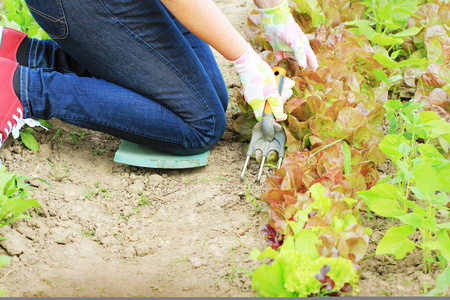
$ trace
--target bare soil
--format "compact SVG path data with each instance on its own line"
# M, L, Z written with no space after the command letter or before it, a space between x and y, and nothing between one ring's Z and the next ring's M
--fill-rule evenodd
M263 250L267 245L261 233L261 214L246 196L249 192L258 199L258 205L265 208L258 198L264 190L264 185L255 182L258 165L253 159L250 163L248 185L240 180L240 172L244 162L246 145L234 131L231 124L239 113L233 104L228 110L228 128L221 141L212 149L207 166L193 169L173 170L139 168L115 163L113 157L121 141L100 132L88 131L76 133L84 129L51 119L55 128L48 131L36 129L36 136L40 144L40 152L32 152L19 143L9 140L1 150L0 156L8 171L31 177L28 181L35 189L32 196L42 204L38 211L31 212L32 219L22 220L0 229L0 235L9 239L0 243L0 253L12 256L12 264L0 269L0 288L9 289L9 297L104 296L195 297L252 297L257 295L251 288L251 279L246 273L258 265L248 257L253 248ZM367 258L361 282L361 296L420 296L423 282L430 282L429 288L433 288L435 275L420 273L421 254L415 253L400 261L384 256ZM218 5L236 28L242 33L248 13L255 7L252 0L215 0ZM233 102L241 84L232 64L216 54ZM390 225L383 219L373 219L374 230L373 241L369 254L374 252L376 242ZM274 171L266 170L262 182ZM77 139L79 145L72 139L69 133ZM49 186L37 178L45 179Z

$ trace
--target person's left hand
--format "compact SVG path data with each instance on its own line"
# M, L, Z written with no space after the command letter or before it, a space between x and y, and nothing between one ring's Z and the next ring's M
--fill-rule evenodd
M314 71L316 71L318 64L317 59L309 43L308 39L294 19L289 8L288 0L285 0L281 5L272 8L258 9L262 17L266 36L274 51L275 57L278 61L286 57L286 52L293 52L297 61L301 67L306 68L307 64Z
M275 76L271 68L249 45L247 51L239 58L233 62L239 74L243 87L243 92L245 100L252 108L255 114L256 119L260 121L262 117L266 100L268 102L277 121L283 121L288 117L284 112L284 103L293 93L292 89L295 83L287 77L285 77L281 95L279 94Z

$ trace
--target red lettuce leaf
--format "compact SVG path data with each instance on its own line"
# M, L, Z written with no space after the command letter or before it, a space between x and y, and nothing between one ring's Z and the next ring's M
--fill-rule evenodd
M279 230L275 230L273 227L268 224L263 227L263 231L265 239L267 242L271 243L271 248L275 250L277 250L283 244L283 240L284 236L280 234Z

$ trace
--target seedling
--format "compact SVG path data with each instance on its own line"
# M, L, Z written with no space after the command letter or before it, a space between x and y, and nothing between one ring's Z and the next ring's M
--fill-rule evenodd
M237 264L235 260L235 252L233 248L231 247L230 246L230 251L232 255L232 261L231 270L229 273L222 276L223 277L227 278L230 281L235 280L233 279L238 278L242 277L243 274L242 269L237 267Z
M88 236L95 236L95 231L92 231L84 230L83 233Z
M20 137L23 144L28 148L33 151L39 151L39 147L38 143L36 139L32 134L34 130L31 128L27 126L25 126L21 128L21 132Z
M85 138L85 133L88 131L84 130L80 130L78 131L67 133L68 136L78 145L80 144L77 138L75 137L79 136L83 141ZM51 141L59 137L60 141L60 145L62 146L63 142L63 137L61 134L62 126L60 126L57 130L56 132L50 140Z
M422 285L423 285L423 289L422 294L425 295L426 295L428 291L428 287L429 283L427 282L423 282Z
M239 236L234 235L236 236L234 236L235 238L244 249L245 247L245 246L240 240L238 237Z
M31 218L30 215L25 213L29 209L35 207L39 207L40 205L35 199L28 199L32 193L28 184L24 183L21 177L16 174L10 174L5 171L5 167L1 165L0 170L0 227L7 225L16 220L28 218Z
M450 266L447 266L444 271L440 274L439 275L436 280L436 287L426 294L426 296L434 296L439 295L443 297L445 297L447 291L450 286Z
M189 253L183 258L181 258L173 260L170 262L168 263L170 264L177 263L177 264L181 262L189 262Z
M206 244L209 240L209 238L205 238L202 245L201 246L198 242L194 242L198 245L199 245L201 250L203 250Z
M403 286L407 287L411 282L410 280L404 279L403 282Z
M131 212L123 216L120 216L119 219L120 220L126 224L127 224L130 218L133 213L134 212Z
M94 186L94 188L89 188L88 191L86 191L84 195L85 197L85 199L90 199L100 194L104 197L109 198L110 198L107 189L100 186L100 181L97 181Z
M57 130L56 132L50 140L50 142L57 138L59 135L61 131L62 127L61 125ZM60 144L62 147L63 140L62 136L61 138L60 136Z
M86 130L79 130L79 131L68 133L68 135L69 135L71 139L75 141L75 143L79 145L80 144L76 138L74 137L80 135L82 136L80 137L83 141L85 138L85 136Z
M104 149L96 149L94 150L93 151L93 155L96 156L102 153L105 153L110 152Z
M153 206L152 203L152 199L149 199L142 193L141 192L139 204L140 206L149 205Z
M250 191L250 187L247 182L247 175L246 173L244 187L245 191L245 195L248 202L252 207L253 208L253 212L252 216L253 216L260 213L262 209L262 208L259 204L256 195L252 192Z

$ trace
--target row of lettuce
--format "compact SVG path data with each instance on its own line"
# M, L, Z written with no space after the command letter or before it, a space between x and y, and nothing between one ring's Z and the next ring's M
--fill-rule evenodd
M450 143L450 41L449 35L450 5L440 1L365 1L333 0L329 1L291 0L290 5L295 18L309 36L320 66L316 72L300 69L294 60L289 58L277 63L274 58L261 26L259 14L255 11L248 18L247 35L265 49L261 54L272 66L282 66L296 83L293 96L285 105L290 117L283 124L288 137L287 149L283 165L266 182L266 191L260 198L270 206L268 223L264 228L266 240L271 244L264 252L252 251L252 258L264 261L253 273L252 286L262 296L278 297L287 296L324 296L355 295L359 290L358 284L363 260L366 256L372 229L363 224L360 210L397 221L377 244L376 255L391 254L397 259L401 259L417 248L423 253L423 272L429 272L432 267L443 270L429 295L444 294L450 283L450 241L449 237L450 223L445 221L449 211L450 175L449 149ZM249 138L255 121L250 108L240 95L237 102L243 114L235 121L234 127L243 136ZM376 166L385 163L387 157L395 167L395 174L381 178Z

